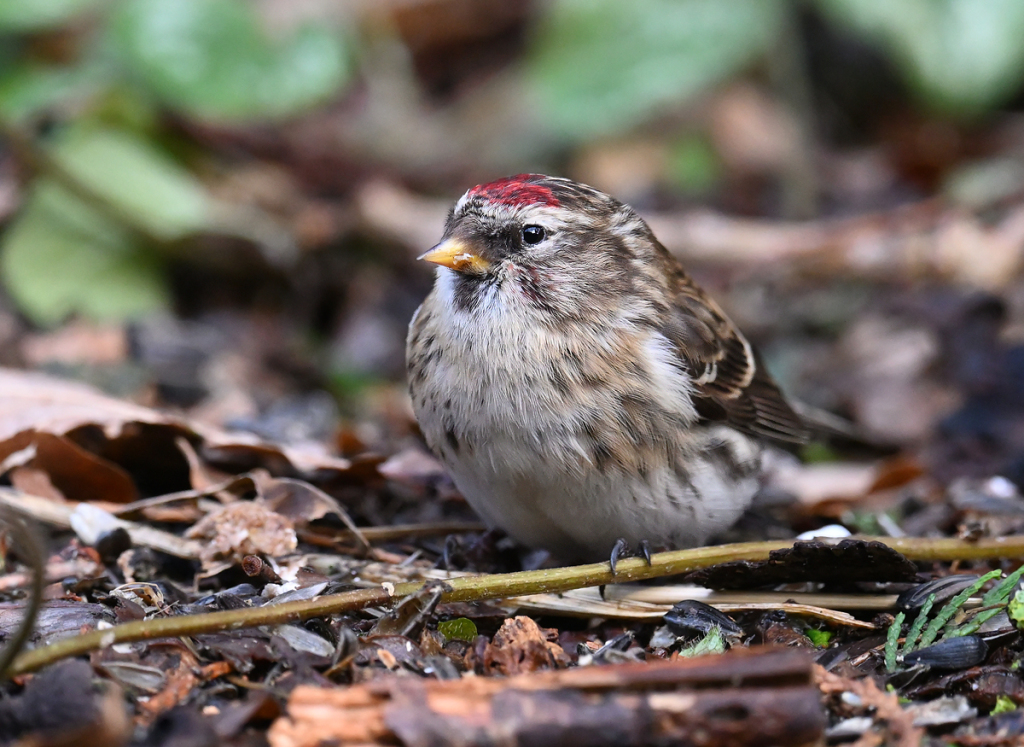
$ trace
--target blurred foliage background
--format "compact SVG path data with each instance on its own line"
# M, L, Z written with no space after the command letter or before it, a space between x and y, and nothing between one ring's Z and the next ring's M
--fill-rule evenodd
M0 280L0 364L69 370L124 393L151 386L161 402L186 406L218 401L218 413L256 417L287 393L330 390L346 409L376 381L402 380L404 326L429 286L430 274L411 260L438 238L448 204L469 186L510 173L542 171L572 176L611 192L667 226L662 236L766 348L773 368L805 397L855 416L859 412L849 383L822 383L850 370L839 354L879 356L856 348L852 321L912 289L934 349L946 334L935 320L980 288L994 295L1001 319L1017 319L1021 246L1016 233L990 235L1024 191L1024 4L1010 0L548 0L0 0ZM903 215L901 208L924 205L934 221L918 231L884 228L868 253L897 253L935 238L935 226L968 210L972 220L924 271L905 258L868 274L846 218ZM804 240L820 250L813 261L793 264L784 250ZM932 392L922 423L953 404ZM842 261L820 259L839 243L850 250Z

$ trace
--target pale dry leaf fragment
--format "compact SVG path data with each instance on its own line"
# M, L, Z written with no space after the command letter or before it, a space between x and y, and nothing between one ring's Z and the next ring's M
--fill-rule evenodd
M66 498L60 490L55 487L48 473L43 470L33 467L24 466L17 467L10 471L9 478L12 486L19 491L39 496L60 503L67 502Z
M200 558L205 568L225 559L240 561L246 555L277 557L293 552L297 546L297 538L293 524L288 518L274 512L257 501L238 501L211 512L187 531L187 537L206 541L200 553Z
M445 469L441 462L421 448L407 448L393 455L377 466L377 471L386 478L396 482L413 485L419 485L442 478L446 473Z
M789 167L801 146L799 127L793 117L779 102L779 98L771 96L752 84L733 85L716 96L709 107L710 132L718 153L729 169L742 173L766 173L783 171Z

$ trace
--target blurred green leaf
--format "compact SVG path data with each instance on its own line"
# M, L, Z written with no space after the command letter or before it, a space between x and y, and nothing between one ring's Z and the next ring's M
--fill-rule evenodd
M1 270L9 290L24 311L39 323L54 324L71 312L104 318L132 317L164 305L168 298L160 268L160 259L152 247L140 246L125 225L117 223L111 214L124 216L125 222L161 240L173 241L212 226L208 196L199 181L138 138L121 131L84 128L67 133L52 151L53 159L87 190L109 208L104 212L46 176L37 183L23 212L4 237Z
M478 632L475 623L469 618L462 617L440 622L438 624L438 631L448 640L455 640L472 641L477 636Z
M0 0L0 29L11 31L26 31L49 27L61 24L89 8L97 5L100 0Z
M123 131L96 129L79 129L66 136L55 150L54 155L69 172L92 191L131 219L134 224L163 240L175 240L211 226L208 197L201 183L184 170L142 140Z
M567 136L584 137L619 131L646 118L655 110L686 99L731 75L765 51L777 36L784 6L777 0L554 0L542 21L530 61L529 78L542 107L542 115L553 128Z
M88 99L110 81L110 68L97 61L87 64L70 67L58 66L46 66L30 63L20 64L5 72L0 79L0 112L8 121L17 121L33 116L46 109L63 103L71 99Z
M0 274L13 299L26 314L39 324L54 325L73 312L100 319L121 319L135 317L166 305L168 298L157 256L134 245L122 229L96 213L66 191L51 182L43 181L36 185L26 207L4 236L0 261Z
M332 95L348 80L349 70L343 45L337 34L326 28L306 27L280 43L272 43L263 32L251 4L239 0L129 0L117 9L112 24L114 46L129 71L160 99L195 116L217 120L288 116Z
M806 463L826 463L840 461L841 457L837 451L827 444L821 442L816 441L805 444L800 450L800 459Z
M999 104L1019 90L1024 73L1024 4L1018 0L884 0L818 0L818 4L835 20L881 42L892 54L903 69L911 84L930 105L957 113L971 113Z

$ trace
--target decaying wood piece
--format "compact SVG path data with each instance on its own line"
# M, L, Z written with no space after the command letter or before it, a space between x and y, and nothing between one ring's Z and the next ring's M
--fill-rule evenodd
M811 744L820 739L825 725L819 693L812 683L810 658L793 649L759 648L691 659L586 667L505 678L466 677L453 681L424 680L416 677L389 677L345 688L324 689L305 686L294 689L285 714L274 723L268 735L271 747L302 747L318 745L434 745L571 744L587 747L594 745L699 744L709 747L725 745Z
M993 290L1003 287L1020 273L1024 260L1024 205L1018 200L999 205L958 206L936 199L929 200L857 216L798 222L743 218L702 209L673 213L644 213L643 217L665 246L685 262L709 262L747 267L784 264L789 268L825 276L862 277L878 280L933 277L959 281ZM449 202L421 197L392 183L374 182L365 186L356 197L356 211L365 230L406 245L418 254L440 235Z

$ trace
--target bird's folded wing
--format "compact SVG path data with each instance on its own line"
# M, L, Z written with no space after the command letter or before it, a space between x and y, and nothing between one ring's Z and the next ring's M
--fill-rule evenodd
M791 443L801 443L807 440L808 432L800 417L796 414L764 367L758 355L721 309L681 272L676 278L668 320L662 332L672 341L694 379L697 412L708 421L723 421L736 429L759 437Z

